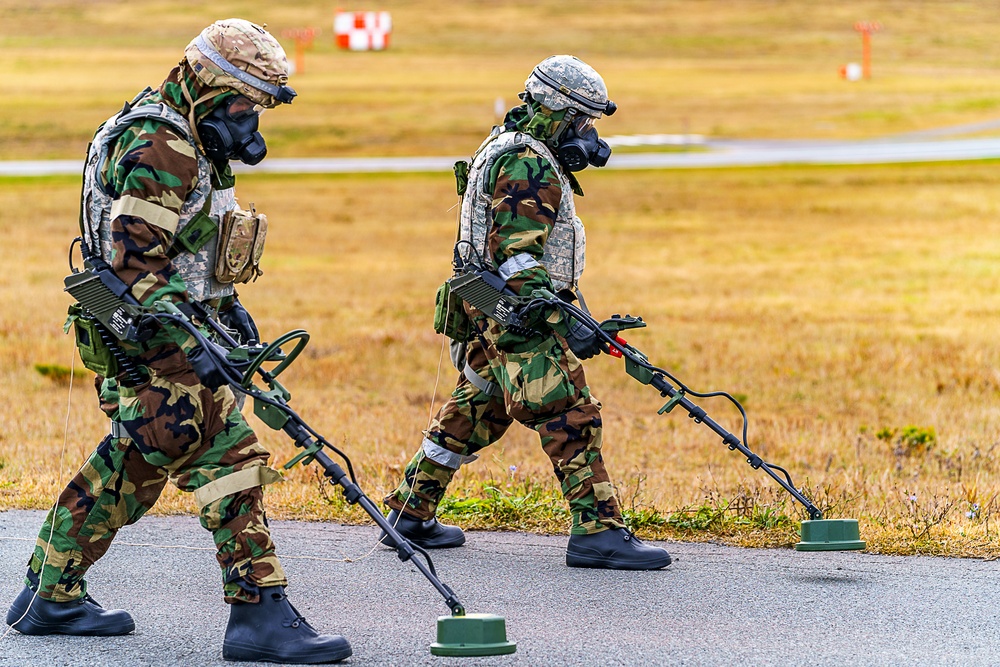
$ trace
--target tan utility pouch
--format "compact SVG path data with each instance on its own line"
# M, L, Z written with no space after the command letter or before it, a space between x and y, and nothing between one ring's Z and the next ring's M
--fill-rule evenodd
M249 211L237 207L224 214L218 240L218 252L214 277L221 283L245 283L255 279L264 272L259 267L267 232L267 217L263 214L257 214L252 204Z

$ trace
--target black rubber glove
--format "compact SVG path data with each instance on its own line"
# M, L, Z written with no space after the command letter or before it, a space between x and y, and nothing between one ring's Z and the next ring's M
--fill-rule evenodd
M572 351L579 359L583 360L588 359L608 350L608 344L599 338L595 330L589 328L577 320L570 319L569 326L569 330L566 336L567 343Z
M254 345L258 343L260 339L257 327L253 319L237 298L234 298L232 305L223 311L219 312L218 317L219 322L228 328L236 331L239 336L240 343L244 345Z
M224 358L226 354L226 350L213 342L206 340L187 353L187 358L200 382L214 392L220 387L230 383L226 370L215 357L215 355L209 352L205 347L212 346L214 352Z

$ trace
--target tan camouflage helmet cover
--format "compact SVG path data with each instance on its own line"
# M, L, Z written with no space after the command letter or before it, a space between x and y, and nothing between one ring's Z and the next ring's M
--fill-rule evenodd
M287 86L289 66L285 52L279 42L262 27L244 19L231 18L217 21L203 30L185 49L185 58L200 81L211 87L225 87L234 90L266 108L272 108L283 102L290 102L296 93Z
M533 99L554 111L572 108L595 118L600 118L602 114L611 115L617 108L609 99L606 85L602 77L590 66L574 56L566 55L555 55L547 58L535 66L525 83L525 90L530 93Z

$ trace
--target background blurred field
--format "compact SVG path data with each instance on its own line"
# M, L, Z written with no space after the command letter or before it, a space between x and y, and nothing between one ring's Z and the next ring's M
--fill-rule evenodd
M767 459L785 466L831 516L858 516L872 550L997 556L1000 360L992 335L1000 312L995 163L912 166L585 173L580 212L587 222L590 250L584 288L595 313L641 313L651 326L628 339L698 390L726 389L743 399L750 415L750 445ZM157 84L195 33L213 19L237 14L281 29L315 24L325 29L293 84L301 92L293 107L265 114L262 125L273 156L458 155L472 151L492 122L495 97L512 102L532 64L552 52L575 52L603 72L622 111L600 127L604 134L691 132L716 136L778 138L864 138L995 119L1000 108L1000 18L993 3L911 2L617 2L583 8L563 3L384 2L396 25L391 50L377 54L338 53L331 44L332 6L306 1L289 8L255 2L41 2L0 2L0 44L8 86L0 108L0 160L80 157L95 126L145 84ZM368 494L376 498L389 490L418 442L430 408L446 398L455 377L429 324L435 287L448 275L456 202L450 175L242 177L239 197L266 212L273 223L262 281L242 291L266 336L302 326L314 335L306 357L287 373L293 407L352 456ZM74 234L79 183L73 178L0 180L0 508L45 506L106 429L82 367L75 378L66 457L60 466L69 379L40 373L35 366L68 366L75 350L60 329L68 300L60 291L67 242ZM587 363L591 386L605 405L607 459L625 505L643 534L773 544L794 541L794 520L803 517L766 478L681 414L658 416L659 397L624 375L618 362L606 357ZM548 465L531 432L516 428L500 446L461 473L446 508L449 519L470 527L496 526L561 531L566 521ZM306 468L268 492L272 515L362 520ZM840 64L860 58L855 20L880 20L886 29L874 37L875 79L851 85L836 77ZM737 411L717 399L702 403L716 419L737 432ZM158 511L191 511L191 500L168 489ZM293 453L282 436L260 433L280 462Z

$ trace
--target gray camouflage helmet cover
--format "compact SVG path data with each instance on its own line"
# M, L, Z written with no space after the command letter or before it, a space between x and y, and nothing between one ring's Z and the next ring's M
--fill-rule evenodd
M233 18L217 21L203 30L185 49L185 58L199 80L207 86L229 88L243 95L265 108L272 108L283 102L290 102L295 95L294 91L287 86L289 66L285 52L279 42L261 26L243 19Z
M554 55L545 59L534 68L525 82L525 89L534 100L554 111L572 108L592 117L599 118L604 114L609 115L613 114L616 108L613 102L610 102L606 85L602 77L590 66L574 56L566 55Z

